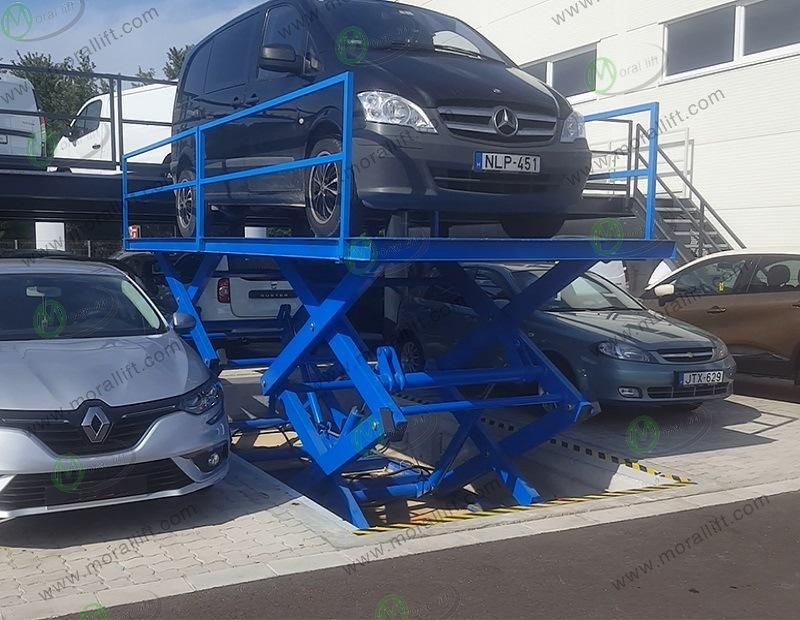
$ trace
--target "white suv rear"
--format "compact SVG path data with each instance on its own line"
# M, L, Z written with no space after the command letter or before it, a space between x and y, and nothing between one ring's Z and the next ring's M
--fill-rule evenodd
M281 335L276 329L264 325L263 319L277 319L282 306L289 305L293 316L302 305L289 283L281 274L273 260L265 257L232 256L223 257L198 302L197 308L207 329L213 332L218 328L225 331L227 341L269 339ZM147 253L120 252L112 258L138 277L142 286L153 300L165 314L175 312L176 305L155 257ZM187 285L191 282L203 257L198 254L179 254L171 257L179 279Z

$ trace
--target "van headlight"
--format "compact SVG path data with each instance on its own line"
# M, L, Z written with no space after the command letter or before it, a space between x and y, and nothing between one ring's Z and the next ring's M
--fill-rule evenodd
M380 91L368 91L357 94L363 108L366 121L371 122L410 127L422 133L438 133L428 116L421 108L412 102L400 96Z
M654 359L647 352L635 346L618 342L609 341L599 343L596 350L603 355L612 358L627 361L651 363Z
M575 111L565 120L561 138L561 143L574 143L575 141L586 137L585 128L585 120L582 114Z
M195 415L202 415L218 404L223 401L223 388L221 382L216 379L212 379L196 389L182 397L179 405L179 409Z

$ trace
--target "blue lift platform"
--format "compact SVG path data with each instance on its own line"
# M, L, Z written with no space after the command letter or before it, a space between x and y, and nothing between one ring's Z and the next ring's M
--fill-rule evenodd
M523 319L600 260L654 260L674 255L673 242L623 239L605 243L602 254L591 240L439 239L435 217L430 238L350 238L351 158L355 92L352 73L346 73L195 128L123 157L123 229L125 250L155 252L180 309L198 320L190 339L210 367L266 367L260 385L268 400L268 416L231 425L235 432L292 427L302 443L298 449L309 463L297 483L359 528L369 527L362 505L453 492L493 471L518 504L527 505L542 499L518 469L513 460L594 414L593 408L521 329ZM374 360L346 314L390 266L435 262L448 285L457 288L480 317L480 326L422 372L405 373L393 346L379 346ZM338 238L210 238L204 235L204 189L210 184L294 170L334 161L342 167L342 223ZM272 359L227 360L221 363L195 306L221 258L227 255L273 257L305 308L293 316L284 311L277 321L285 336L283 349ZM327 88L341 88L343 149L340 153L229 174L205 177L205 142L207 133ZM129 239L129 224L134 216L130 208L135 201L193 186L198 224L195 239ZM196 143L196 180L129 193L127 182L127 160L147 151L188 137ZM373 450L376 445L401 440L412 416L453 415L458 428L432 470L399 464ZM556 265L504 307L498 307L461 267L466 262L546 262ZM499 442L482 429L479 418L489 409L538 406L539 417ZM192 282L186 286L177 277L167 253L194 252L204 257ZM485 385L517 385L514 396L475 399L464 395L463 388ZM505 367L474 368L475 359L488 347L500 344L505 354ZM425 392L427 404L417 404L397 396ZM458 461L468 440L477 448L477 455ZM651 170L632 170L626 178L648 176ZM650 106L630 110L651 112L651 127L658 116ZM359 474L382 471L373 479Z

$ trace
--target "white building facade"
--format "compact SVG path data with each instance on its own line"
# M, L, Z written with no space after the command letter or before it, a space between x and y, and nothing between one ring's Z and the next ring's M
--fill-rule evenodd
M748 247L800 246L800 41L800 0L440 0L408 0L414 4L459 17L476 28L524 68L566 95L580 113L591 114L656 101L661 105L659 136L665 150L724 220ZM592 148L605 149L623 144L619 129L611 134L609 125L598 123L586 127ZM646 126L646 116L635 119Z

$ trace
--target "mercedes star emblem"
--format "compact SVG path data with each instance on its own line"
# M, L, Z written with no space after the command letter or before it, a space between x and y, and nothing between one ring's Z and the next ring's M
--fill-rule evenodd
M493 123L498 134L507 137L512 137L516 135L519 129L519 120L515 113L511 110L505 107L497 110L493 117Z

